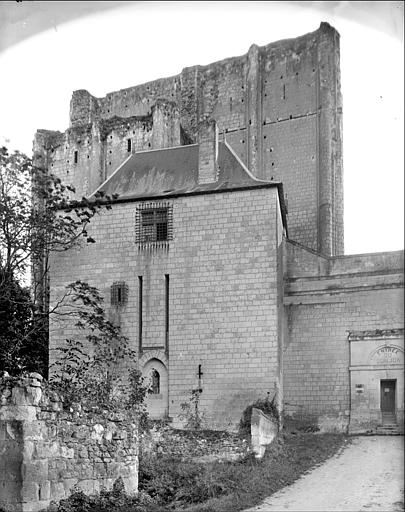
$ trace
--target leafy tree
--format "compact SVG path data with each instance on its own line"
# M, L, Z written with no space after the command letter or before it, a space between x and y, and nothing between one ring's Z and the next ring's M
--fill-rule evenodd
M64 185L58 177L48 173L46 169L34 166L31 159L19 151L9 152L6 147L0 147L0 339L0 369L14 374L24 370L37 371L46 376L48 365L48 327L49 315L54 313L60 304L53 309L49 309L49 257L52 252L65 251L82 241L93 244L94 240L87 235L87 227L91 219L101 207L111 208L109 198L100 197L95 201L90 202L84 198L80 201L72 201L71 196L74 191L73 187Z
M24 365L24 361L29 357L32 360L38 361L44 351L40 347L39 343L32 347L28 341L24 343L24 328L30 321L30 298L29 289L21 287L17 281L7 276L4 269L0 267L0 368L8 369L10 373L14 374L18 373Z
M136 367L136 352L130 348L129 341L121 332L119 327L107 320L102 306L103 300L98 290L79 280L66 287L62 310L55 313L64 315L66 309L70 323L74 323L78 333L82 334L81 338L67 339L65 345L56 349L59 355L51 366L50 385L63 396L67 407L77 403L86 408L119 412L125 411L135 413L142 429L147 427L147 417L144 401L147 391L140 373Z
M106 319L102 297L97 289L79 280L67 286L63 295L55 304L49 305L49 258L52 253L69 250L77 244L96 242L87 233L88 224L100 208L111 208L111 199L101 193L91 202L84 198L79 201L70 199L75 188L63 184L60 179L51 174L45 169L34 165L31 159L17 151L11 154L2 146L0 152L0 369L15 375L28 371L37 371L46 377L48 373L48 333L50 317L68 321L76 327L77 337L67 340L64 346L57 349L59 355L53 366L53 371L49 384L64 397L66 406L79 401L82 406L117 411L124 409L135 412L142 424L146 425L146 414L143 402L147 391L143 384L141 376L135 367L136 355L129 347L128 339L122 335L120 328Z

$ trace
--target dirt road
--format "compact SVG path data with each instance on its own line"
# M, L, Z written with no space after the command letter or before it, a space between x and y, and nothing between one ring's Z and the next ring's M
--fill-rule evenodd
M316 511L329 511L352 512L368 511L395 512L404 511L404 436L374 436L372 437L357 437L353 439L351 444L323 464L302 477L295 483L274 494L260 505L243 512L282 512L287 510L291 512Z

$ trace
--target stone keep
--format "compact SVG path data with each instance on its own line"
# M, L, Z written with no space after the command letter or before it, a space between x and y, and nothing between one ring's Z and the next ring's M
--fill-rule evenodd
M219 131L254 176L268 180L272 178L283 182L289 205L289 233L291 238L328 256L343 254L343 207L341 118L342 114L339 62L339 34L325 22L317 31L298 38L273 43L263 47L252 46L246 56L228 59L205 66L186 68L178 75L107 94L105 98L96 98L84 90L74 91L70 107L70 127L65 133L38 131L35 149L43 152L51 171L65 182L74 184L79 197L90 194L109 177L132 151L165 148L199 141L201 121L215 119Z
M118 322L138 353L139 365L147 377L156 376L155 391L148 396L148 407L153 417L168 416L181 425L181 404L197 389L207 424L216 428L235 427L245 406L268 393L277 397L278 408L297 421L312 421L324 429L377 429L387 417L384 407L392 408L395 423L403 419L403 397L401 393L401 357L378 366L368 353L393 343L403 355L403 318L401 306L403 282L403 252L343 257L342 102L340 90L339 33L325 22L313 33L259 47L252 45L247 54L207 65L185 68L180 74L108 94L98 99L85 90L74 91L70 107L70 127L64 133L38 130L34 143L34 161L76 188L76 198L91 197L97 191L119 195L112 209L93 220L88 234L98 241L53 258L51 277L51 303L68 283L80 278L100 288L105 297L111 318ZM55 328L51 341L51 353L67 337L75 334L70 325ZM125 304L113 304L113 287L121 284L127 291ZM363 342L360 358L352 368L350 354L360 338ZM364 390L370 400L351 399L354 389ZM359 372L371 372L356 389ZM383 389L391 389L394 398L385 398ZM164 229L156 219L163 215ZM368 351L367 341L374 340Z

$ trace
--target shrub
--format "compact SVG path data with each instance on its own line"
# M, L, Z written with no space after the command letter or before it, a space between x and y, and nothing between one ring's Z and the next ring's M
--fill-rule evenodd
M185 462L179 458L170 456L143 457L139 465L140 469L139 476L139 489L145 492L161 505L169 503L183 506L188 504L201 503L211 498L220 497L237 489L239 477L233 475L239 473L240 469L231 463L215 463L208 465L189 461Z
M262 411L267 415L272 418L278 423L279 421L279 413L275 401L276 395L270 401L269 396L269 392L266 398L257 400L252 404L247 407L242 413L242 417L239 424L239 429L240 433L247 436L250 435L251 419L252 409L256 408Z
M185 428L193 430L201 430L205 420L205 413L200 411L200 397L201 389L193 389L190 396L188 401L180 404L181 408L183 412L182 415L185 419Z
M67 339L64 345L55 349L59 356L51 366L50 388L64 398L64 407L68 408L77 403L85 408L99 411L118 412L125 412L126 416L135 416L138 420L141 429L147 428L147 417L145 397L148 390L143 381L141 373L135 366L136 354L131 348L129 339L123 335L120 328L107 319L103 306L103 298L96 288L79 280L68 285L65 300L70 299L68 310L69 318L75 321L75 325L79 339Z
M124 485L122 479L118 478L115 482L111 491L102 490L98 495L88 496L82 491L75 487L70 496L66 499L60 501L59 504L51 504L46 510L46 512L164 512L164 509L156 504L154 500L146 494L141 492L134 496L126 494Z

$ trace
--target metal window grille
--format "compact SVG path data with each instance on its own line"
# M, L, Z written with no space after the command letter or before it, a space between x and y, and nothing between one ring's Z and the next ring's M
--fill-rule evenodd
M138 206L136 212L136 241L139 247L145 249L164 248L168 249L168 242L173 239L173 229L172 204L160 203L144 203Z
M124 282L114 282L111 287L111 304L114 305L122 305L127 303L128 295L128 285Z

